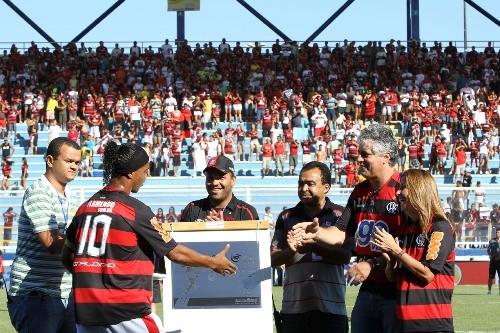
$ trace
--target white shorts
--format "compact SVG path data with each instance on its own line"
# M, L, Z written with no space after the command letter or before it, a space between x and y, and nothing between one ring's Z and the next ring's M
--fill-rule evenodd
M391 106L383 106L382 111L382 115L387 116L391 115L393 110L393 107Z
M423 127L423 131L431 131L431 127Z
M50 120L55 119L54 116L54 111L46 110L46 120Z
M101 134L100 136L100 131L99 126L91 126L90 129L89 134L97 138L100 138Z
M204 112L203 115L202 122L207 123L211 121L211 119L212 113L210 112Z
M195 110L194 113L195 116L201 116L202 115L202 111L200 110Z
M242 111L242 104L233 104L233 110L236 111Z
M265 169L270 169L272 166L272 158L270 157L263 157L262 164L262 168Z
M144 333L148 333L156 331L161 332L165 332L160 319L156 314L152 313L151 314L142 318L137 318L126 321L121 322L117 324L104 326L91 326L87 325L77 324L77 333L106 333L125 332Z
M466 167L466 164L462 164L460 165L456 165L455 168L455 173L453 174L458 175L463 175L465 171Z
M310 162L311 162L311 155L309 154L303 154L302 157L302 165L304 165Z
M144 135L143 139L143 143L148 143L152 145L153 143L153 136L151 135Z

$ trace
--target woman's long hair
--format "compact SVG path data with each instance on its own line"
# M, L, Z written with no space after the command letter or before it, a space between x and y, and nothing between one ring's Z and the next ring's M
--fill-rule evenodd
M418 169L411 169L404 172L403 175L406 181L406 187L408 191L408 199L407 199L417 212L421 229L423 235L427 238L427 234L430 225L434 219L441 219L447 221L450 225L452 232L454 233L454 227L447 217L442 207L436 183L432 175L426 171Z

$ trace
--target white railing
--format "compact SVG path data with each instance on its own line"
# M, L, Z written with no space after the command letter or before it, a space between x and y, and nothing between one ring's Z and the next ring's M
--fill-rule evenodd
M154 212L160 207L167 212L170 205L175 207L177 214L191 201L206 197L207 195L205 187L200 185L173 185L159 186L146 185L137 193L132 195L147 204ZM236 185L233 192L238 198L251 204L257 208L259 215L263 215L265 207L270 206L276 219L283 206L294 207L298 202L296 185L258 186L240 186ZM489 223L487 233L483 235L458 235L460 240L465 240L456 243L458 248L483 248L488 244L484 241L491 239L492 227ZM2 199L0 205L0 211L6 211L8 207L13 207L15 212L20 212L24 191L8 191ZM329 193L330 199L337 204L344 205L353 189L333 187ZM486 191L486 204L491 207L495 203L500 203L500 185L496 186L489 185L482 188ZM89 186L75 189L78 193L81 203L86 200L102 187L99 186ZM453 186L439 185L440 197L445 201L457 187ZM15 223L12 234L13 241L8 246L9 253L15 246L17 235L17 228ZM469 190L469 206L474 203L474 187L468 188L461 188L461 190ZM0 240L3 240L3 231L0 231Z

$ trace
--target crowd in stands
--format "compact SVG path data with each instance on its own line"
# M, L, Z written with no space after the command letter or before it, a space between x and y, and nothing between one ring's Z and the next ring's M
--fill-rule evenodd
M138 47L137 42L127 51L117 44L110 50L102 41L95 49L74 43L51 50L37 47L34 42L22 53L14 45L0 58L0 128L2 137L18 140L16 125L21 122L27 123L29 135L29 154L37 154L39 130L48 130L48 141L68 130L67 135L83 146L82 175L91 175L92 155L101 152L108 141L135 142L149 149L152 162L152 174L156 176L178 176L181 162L194 160L195 171L199 173L205 164L195 157L197 151L205 151L205 158L224 153L237 161L262 160L262 175L284 175L287 161L287 174L294 175L300 151L304 162L315 159L329 164L335 171L335 182L340 183L344 174L346 186L352 187L359 180L356 169L357 147L356 137L362 127L372 122L396 123L400 132L399 167L429 168L434 174L449 172L461 178L467 164L473 173L491 173L489 161L498 155L499 99L499 55L490 42L484 50L471 49L468 53L459 52L451 41L447 47L437 42L432 45L413 41L404 46L400 41L372 42L362 45L346 40L335 45L278 41L266 48L257 42L248 47L231 45L223 38L218 46L212 43L191 45L186 41L173 46L168 40L158 49ZM444 169L449 157L455 159L450 171ZM192 152L193 158L180 159L185 150ZM430 154L425 151L425 145L431 145ZM222 132L220 123L226 123ZM246 138L251 140L246 148Z

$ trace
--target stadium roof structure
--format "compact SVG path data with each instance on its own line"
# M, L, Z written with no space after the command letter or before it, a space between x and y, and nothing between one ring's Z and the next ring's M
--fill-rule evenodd
M406 0L407 6L407 40L420 40L419 18L420 14L419 4L419 0ZM52 45L56 47L60 46L57 42L42 29L10 0L2 0L6 4ZM291 41L294 40L288 36L267 19L244 0L234 0L236 1L284 40ZM71 40L71 42L78 42L116 9L127 0L118 0L80 33ZM356 0L348 0L339 8L320 26L305 40L312 41L320 34ZM177 11L177 42L185 41L185 11ZM473 0L462 0L466 3L479 12L498 26L500 27L500 21L474 2Z

